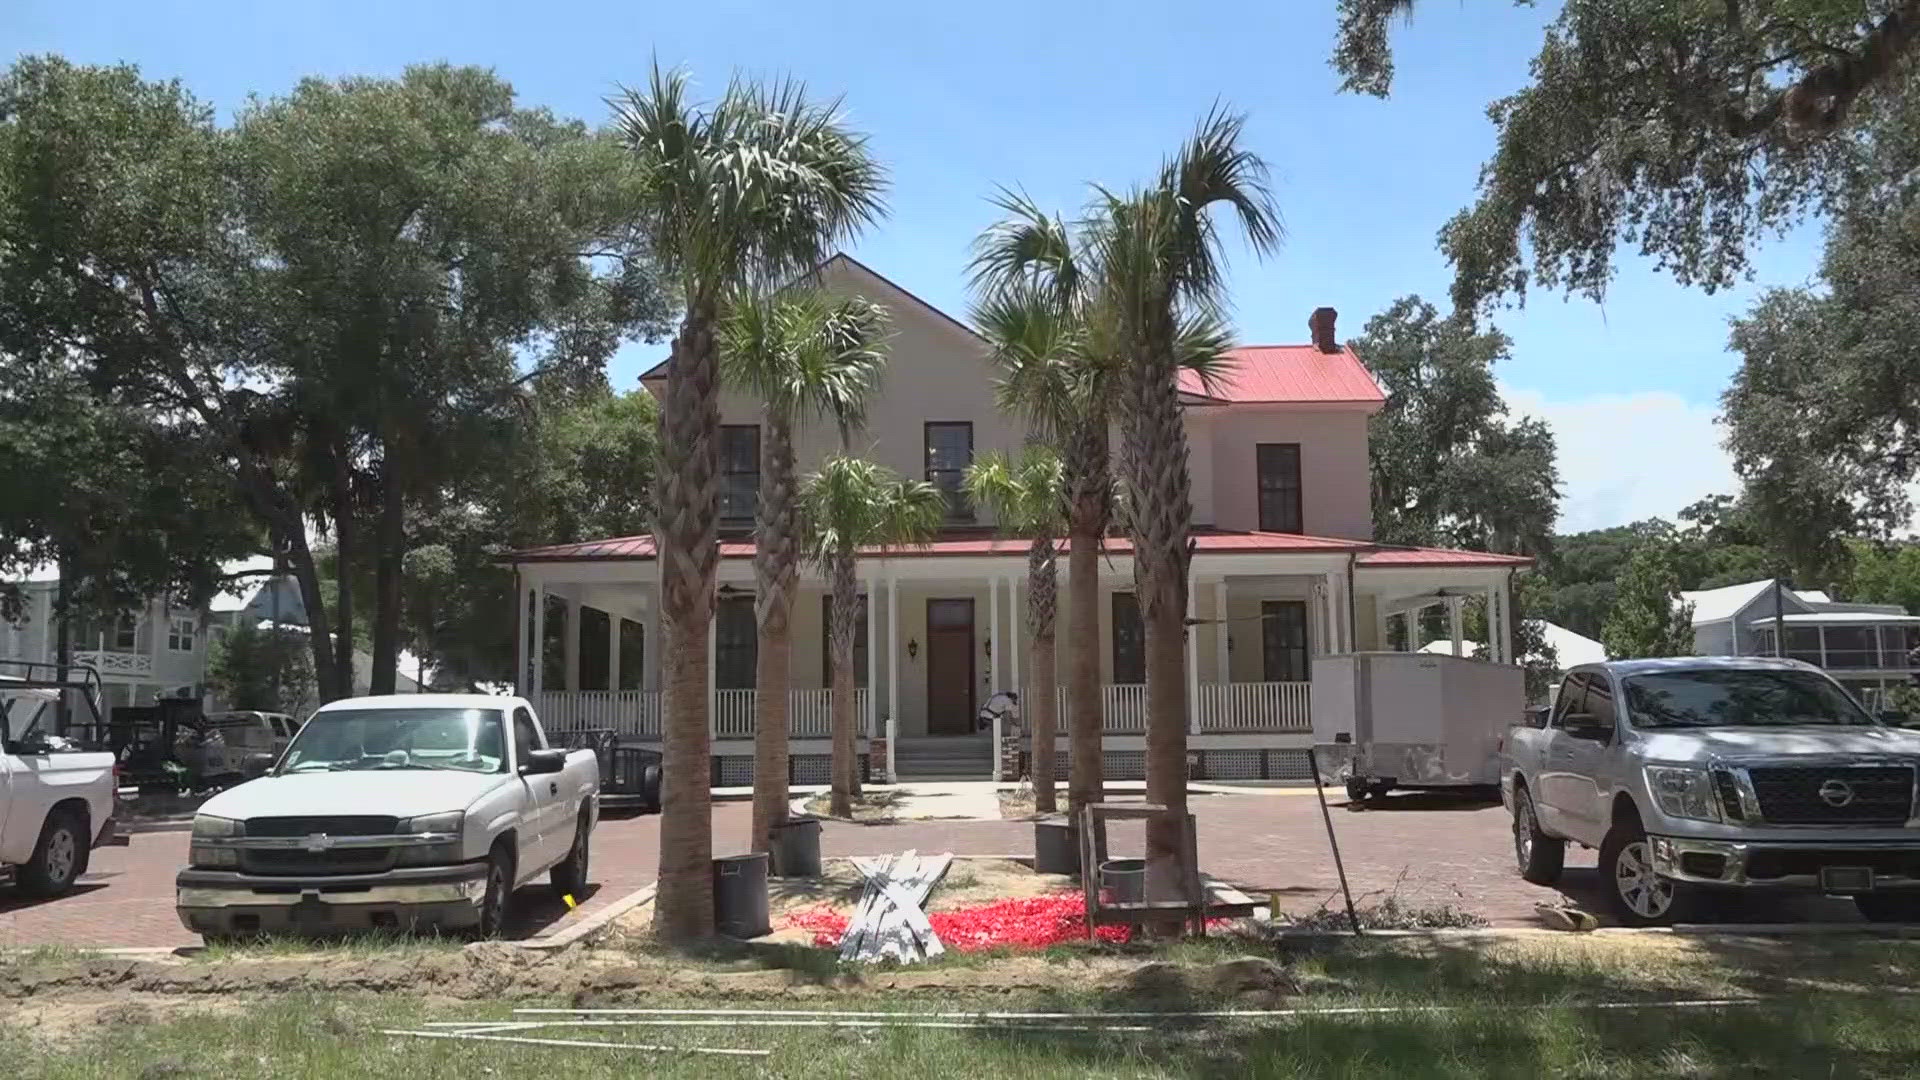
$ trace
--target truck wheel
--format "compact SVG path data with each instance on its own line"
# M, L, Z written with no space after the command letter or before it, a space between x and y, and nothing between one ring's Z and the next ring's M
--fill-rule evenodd
M576 895L583 891L588 883L590 852L590 815L584 808L576 820L576 833L567 858L553 867L550 873L550 884L560 896Z
M1603 841L1599 856L1599 868L1609 907L1615 919L1622 925L1632 927L1663 926L1690 919L1698 895L1685 885L1660 876L1654 872L1649 842L1639 821L1630 819L1616 822Z
M1920 923L1920 893L1906 892L1874 892L1853 896L1854 902L1862 917L1868 921L1878 923Z
M79 816L69 811L61 810L50 814L44 824L33 852L28 861L19 868L19 884L23 892L34 897L53 897L67 892L86 868L89 838Z
M660 766L655 765L646 767L643 773L642 795L642 809L646 812L659 813L662 807L661 786L662 776Z
M1559 878L1563 870L1566 842L1546 835L1539 827L1534 806L1527 788L1517 786L1514 795L1513 829L1516 858L1520 874L1525 881L1541 885L1553 885Z
M481 939L494 939L500 936L510 917L514 875L512 855L501 846L496 846L489 857L485 891L482 902L479 921L474 934Z

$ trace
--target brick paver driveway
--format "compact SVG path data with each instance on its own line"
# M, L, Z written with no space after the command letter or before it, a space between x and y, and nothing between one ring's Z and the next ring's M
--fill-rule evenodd
M1508 818L1501 806L1400 794L1378 809L1351 812L1336 801L1331 814L1355 897L1363 903L1394 893L1404 905L1449 905L1478 913L1496 925L1535 925L1534 904L1561 894L1523 883L1513 871ZM173 911L173 875L186 859L186 831L136 833L129 847L98 850L78 891L53 901L28 902L0 892L0 945L179 946L199 943L179 925ZM1203 869L1253 892L1277 892L1288 911L1308 911L1323 904L1338 908L1337 880L1317 802L1310 794L1194 795ZM524 888L519 896L524 936L551 932L652 881L657 860L657 817L605 819L595 836L593 875L598 887L571 916L545 886ZM1013 822L926 821L888 825L826 824L822 837L826 855L875 854L913 849L961 854L1031 854L1032 826ZM715 854L745 851L750 807L741 801L715 804ZM1808 901L1768 905L1743 914L1757 921L1853 917L1850 903ZM1562 889L1589 910L1600 911L1592 853L1571 852ZM1138 825L1131 834L1116 825L1114 854L1138 853Z

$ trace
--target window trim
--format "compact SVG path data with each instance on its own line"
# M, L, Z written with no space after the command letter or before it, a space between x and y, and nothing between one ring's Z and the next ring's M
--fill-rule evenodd
M923 479L941 489L944 496L947 490L935 478L935 474L955 473L955 497L949 497L946 520L950 522L970 523L976 520L977 513L964 489L965 465L958 469L935 469L932 463L934 447L932 436L935 429L964 428L966 435L966 451L967 465L971 465L975 458L976 445L973 422L956 420L923 421Z
M722 448L719 464L720 489L723 496L720 517L721 524L735 526L752 523L756 520L758 506L757 499L760 488L762 445L762 435L759 423L719 424L716 446ZM727 457L724 451L728 432L751 431L753 447L751 472L740 470L732 470L727 467ZM745 515L725 513L724 496L731 487L730 479L741 476L753 476L753 509Z
M190 616L169 616L167 632L167 646L169 651L178 654L191 654L197 646L199 634L198 618ZM186 643L184 648L175 643L181 639L179 631L183 624L188 628L184 638Z
M1305 533L1304 512L1304 456L1301 442L1283 443L1256 443L1255 448L1256 512L1260 531L1300 535ZM1274 516L1269 516L1269 497L1281 498L1289 495L1288 487L1277 485L1271 492L1266 482L1267 471L1263 466L1268 450L1284 451L1290 449L1292 456L1292 473L1290 489L1290 506L1273 506ZM1281 510L1290 510L1293 527L1288 529L1279 519Z

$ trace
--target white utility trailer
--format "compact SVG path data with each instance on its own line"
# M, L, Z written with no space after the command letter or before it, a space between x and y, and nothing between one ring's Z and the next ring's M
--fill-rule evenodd
M1322 656L1313 660L1311 715L1315 753L1322 780L1343 786L1354 801L1396 789L1431 789L1497 786L1499 740L1523 716L1525 707L1524 671L1519 667L1431 653L1363 652Z

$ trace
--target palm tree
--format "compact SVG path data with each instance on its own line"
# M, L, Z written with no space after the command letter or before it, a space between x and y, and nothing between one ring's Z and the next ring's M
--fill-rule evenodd
M1029 538L1028 620L1031 676L1024 711L1031 736L1035 809L1048 814L1056 809L1054 783L1057 703L1056 678L1055 619L1057 606L1056 541L1064 523L1064 475L1059 455L1043 443L1028 446L1018 459L996 452L980 456L968 469L965 481L969 497L988 508L1005 533Z
M626 91L613 101L615 127L636 165L637 224L686 307L673 341L662 408L656 554L660 564L664 642L662 817L654 927L663 940L684 941L712 935L710 760L707 638L713 616L717 557L719 382L716 341L728 297L744 285L764 290L816 265L836 246L880 214L884 176L861 137L841 124L837 103L813 104L798 83L732 83L717 103L705 108L689 102L685 77L654 67L645 91Z
M756 743L751 851L770 851L772 828L787 816L788 739L792 609L799 559L799 497L793 438L796 424L829 417L845 432L862 424L866 405L884 367L885 310L861 298L833 299L816 291L802 290L736 301L721 330L722 373L726 381L754 393L763 403L765 421L755 542L757 648L755 712Z
M1103 286L1097 235L1104 226L1098 215L1082 222L1077 232L1021 195L1003 193L996 202L1009 215L977 240L973 284L985 294L971 314L1003 371L996 390L1002 408L1025 415L1035 432L1055 446L1063 459L1069 553L1067 688L1069 742L1069 812L1075 822L1082 807L1102 799L1102 764L1098 558L1116 511L1110 437L1127 349L1116 322L1104 308L1112 292ZM1224 324L1208 312L1183 314L1176 329L1177 363L1210 387L1224 377L1230 336Z
M838 817L852 814L851 799L856 786L853 646L859 612L855 565L856 553L863 547L889 548L924 545L936 535L947 514L945 494L927 482L906 479L871 461L842 454L829 457L802 485L801 502L806 535L806 557L829 577L831 595L829 642L833 747L831 813Z
M1267 189L1265 162L1240 144L1244 118L1214 109L1149 185L1123 194L1101 190L1096 200L1090 247L1099 270L1097 307L1119 332L1126 348L1120 388L1121 470L1143 630L1147 688L1147 801L1184 812L1187 780L1186 622L1191 511L1187 445L1177 383L1183 335L1222 333L1225 288L1220 233L1209 211L1218 203L1232 209L1246 241L1260 255L1277 248L1282 233ZM1147 831L1148 866L1170 865L1179 843L1174 820L1156 820Z

